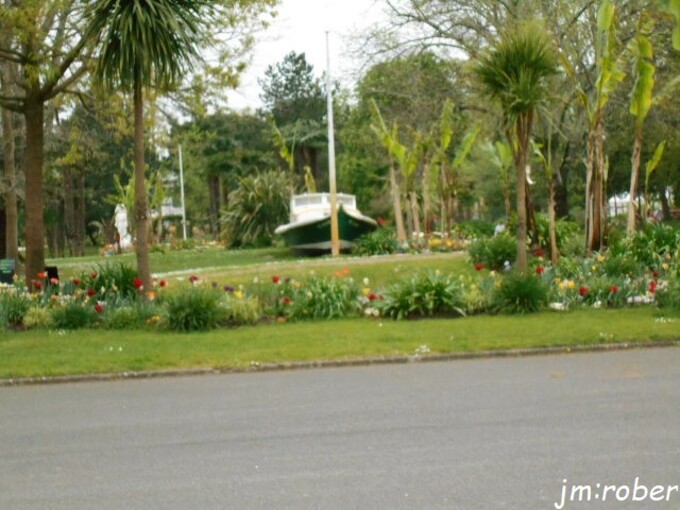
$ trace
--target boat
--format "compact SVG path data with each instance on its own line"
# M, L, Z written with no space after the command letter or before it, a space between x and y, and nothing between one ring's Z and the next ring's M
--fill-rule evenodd
M357 238L376 229L378 225L375 220L363 215L356 207L356 196L336 192L335 146L334 139L331 71L330 72L329 32L326 32L327 68L327 117L328 139L329 193L310 192L292 196L290 204L290 223L276 227L275 233L283 237L287 245L300 252L315 253L331 252L332 257L338 255L340 250L348 250ZM336 215L332 213L332 203L336 204L335 209Z
M291 197L290 208L290 222L276 228L275 233L282 236L287 245L297 251L312 253L321 253L331 251L331 198L330 193L305 193ZM341 250L348 250L357 238L376 229L378 225L375 220L362 214L356 207L356 196L337 192L339 244Z

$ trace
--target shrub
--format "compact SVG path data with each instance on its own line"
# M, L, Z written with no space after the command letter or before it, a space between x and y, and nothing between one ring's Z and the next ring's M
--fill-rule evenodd
M602 268L605 273L606 274L612 277L625 276L632 276L638 273L640 269L640 267L637 261L631 257L623 254L618 255L607 256L602 264Z
M48 309L41 307L32 307L28 309L24 318L24 326L28 329L47 329L53 327L54 323L51 313Z
M492 273L488 275L478 278L471 283L466 283L463 287L463 298L465 305L465 310L468 315L484 313L493 309L493 293L496 283L500 277L496 274Z
M408 280L398 282L391 286L387 292L384 301L379 305L383 315L399 319L415 316L431 316L436 314L457 315L464 315L465 302L461 284L450 275L445 275L436 272L432 273L416 275Z
M79 329L89 327L93 325L95 321L97 313L93 307L86 303L73 301L69 301L52 309L52 319L55 327L61 329Z
M456 224L453 229L458 236L468 239L470 238L474 239L482 237L489 237L493 236L495 228L494 224L481 220L469 220Z
M680 310L680 277L676 274L670 277L666 285L656 291L656 301L659 307L664 308L669 308L677 310Z
M536 312L547 303L548 292L548 288L541 278L532 274L526 274L518 272L512 272L503 278L500 284L496 289L494 297L494 301L499 310L509 313L531 313Z
M635 233L635 235L625 241L622 249L626 250L639 262L643 264L648 268L652 268L657 266L662 262L663 258L666 254L675 254L680 247L680 230L676 229L671 226L662 224L654 224L650 223L645 225L643 229Z
M394 230L386 227L381 227L369 233L362 236L355 241L351 252L356 255L363 256L390 254L397 252L398 245Z
M262 317L262 308L260 302L256 297L244 298L239 299L235 297L231 296L226 298L225 307L226 310L224 319L226 323L233 326L246 325L252 325L258 323Z
M344 318L358 313L360 309L359 289L356 283L352 278L338 276L334 277L314 277L306 279L301 285L290 285L290 296L284 296L278 299L284 315L292 320L317 319L331 319Z
M31 298L29 294L15 288L10 288L0 293L0 325L16 328L23 326L24 318L31 306Z
M290 187L288 174L275 170L241 178L238 187L229 194L228 207L221 219L225 233L225 240L228 245L239 246L243 245L258 246L270 246L276 227L287 221L290 198Z
M114 263L100 264L90 272L82 274L79 279L80 281L79 287L85 289L93 289L96 293L97 299L105 300L111 303L117 303L133 301L137 299L139 295L139 289L134 285L137 278L137 271L131 266L120 262ZM74 287L74 283L70 282L65 289L67 292L73 290L67 287Z
M225 316L225 311L221 304L222 293L209 287L193 286L171 294L164 299L165 317L165 323L170 330L185 332L210 330L215 328Z
M573 235L578 232L579 228L575 222L564 219L557 219L555 223L556 239L558 250L562 251L563 248L568 239ZM532 242L544 247L549 248L551 244L550 242L549 227L549 220L547 214L537 213L535 216L536 224L536 228L538 232L538 239L532 239Z
M119 330L141 329L145 327L148 322L154 315L154 309L147 305L139 304L135 306L123 306L116 308L109 309L104 318L104 327L108 329Z
M503 234L492 238L480 239L473 243L469 249L469 254L474 264L480 264L487 268L495 270L499 270L504 268L506 261L513 265L516 259L517 245L516 239L508 234Z

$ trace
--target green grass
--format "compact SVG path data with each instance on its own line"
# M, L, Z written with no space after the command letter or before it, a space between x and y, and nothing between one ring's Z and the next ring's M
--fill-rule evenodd
M419 255L397 255L377 257L352 257L344 255L336 259L325 257L301 258L286 248L277 248L242 250L226 250L222 248L207 248L201 251L192 250L172 251L150 254L150 263L152 271L168 281L185 280L192 274L222 285L248 285L256 278L263 282L270 281L273 275L301 279L312 274L321 275L331 275L349 268L351 276L360 281L368 277L375 288L386 286L395 279L415 271L437 270L462 274L474 271L463 253ZM84 272L88 272L98 264L123 262L134 267L136 263L134 252L110 257L97 256L78 258L50 259L46 264L58 266L61 279L70 278Z
M219 247L208 247L204 249L184 250L168 250L164 252L153 251L150 255L150 264L153 272L162 273L192 269L203 270L207 268L213 268L260 264L265 264L279 260L291 260L295 258L292 252L284 248L251 249L247 250L229 250ZM48 259L46 265L56 265L60 271L60 276L70 277L89 270L99 264L122 262L136 267L136 261L134 252L129 251L122 254L108 257L97 255L75 258L68 258Z
M245 368L257 363L350 359L379 356L412 355L424 344L433 353L472 352L488 350L660 340L680 340L679 317L660 321L658 312L650 307L612 310L584 310L568 313L546 312L529 316L482 316L448 320L391 321L362 319L290 324L274 324L190 334L175 334L144 331L125 332L93 330L71 332L37 331L3 334L0 339L0 378L33 377L186 368Z

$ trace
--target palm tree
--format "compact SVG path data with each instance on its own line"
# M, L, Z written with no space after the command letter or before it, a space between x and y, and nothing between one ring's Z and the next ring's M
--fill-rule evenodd
M477 64L474 69L487 95L499 102L503 113L506 135L512 148L517 177L517 266L520 271L527 272L527 224L526 193L527 179L526 170L529 159L531 135L538 108L547 100L549 92L548 78L557 73L557 57L550 40L544 29L535 23L526 23L507 33Z
M135 212L137 271L145 289L150 289L151 279L148 254L149 220L144 170L144 90L152 87L167 91L177 86L193 61L199 58L199 42L211 16L212 2L205 0L96 0L91 8L87 33L97 44L98 56L94 71L95 79L108 90L120 89L133 93L135 136L134 156L135 164Z

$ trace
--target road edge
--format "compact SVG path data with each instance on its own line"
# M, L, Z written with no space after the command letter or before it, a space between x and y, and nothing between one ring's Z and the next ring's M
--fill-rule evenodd
M587 345L573 345L470 352L458 352L438 354L391 356L333 360L326 360L274 363L253 363L247 367L221 367L128 372L46 377L14 378L0 379L0 388L9 387L115 381L197 376L203 375L261 373L267 372L368 366L377 365L457 361L483 359L527 357L532 356L606 352L642 349L680 347L680 341L676 340L663 341L627 342Z

